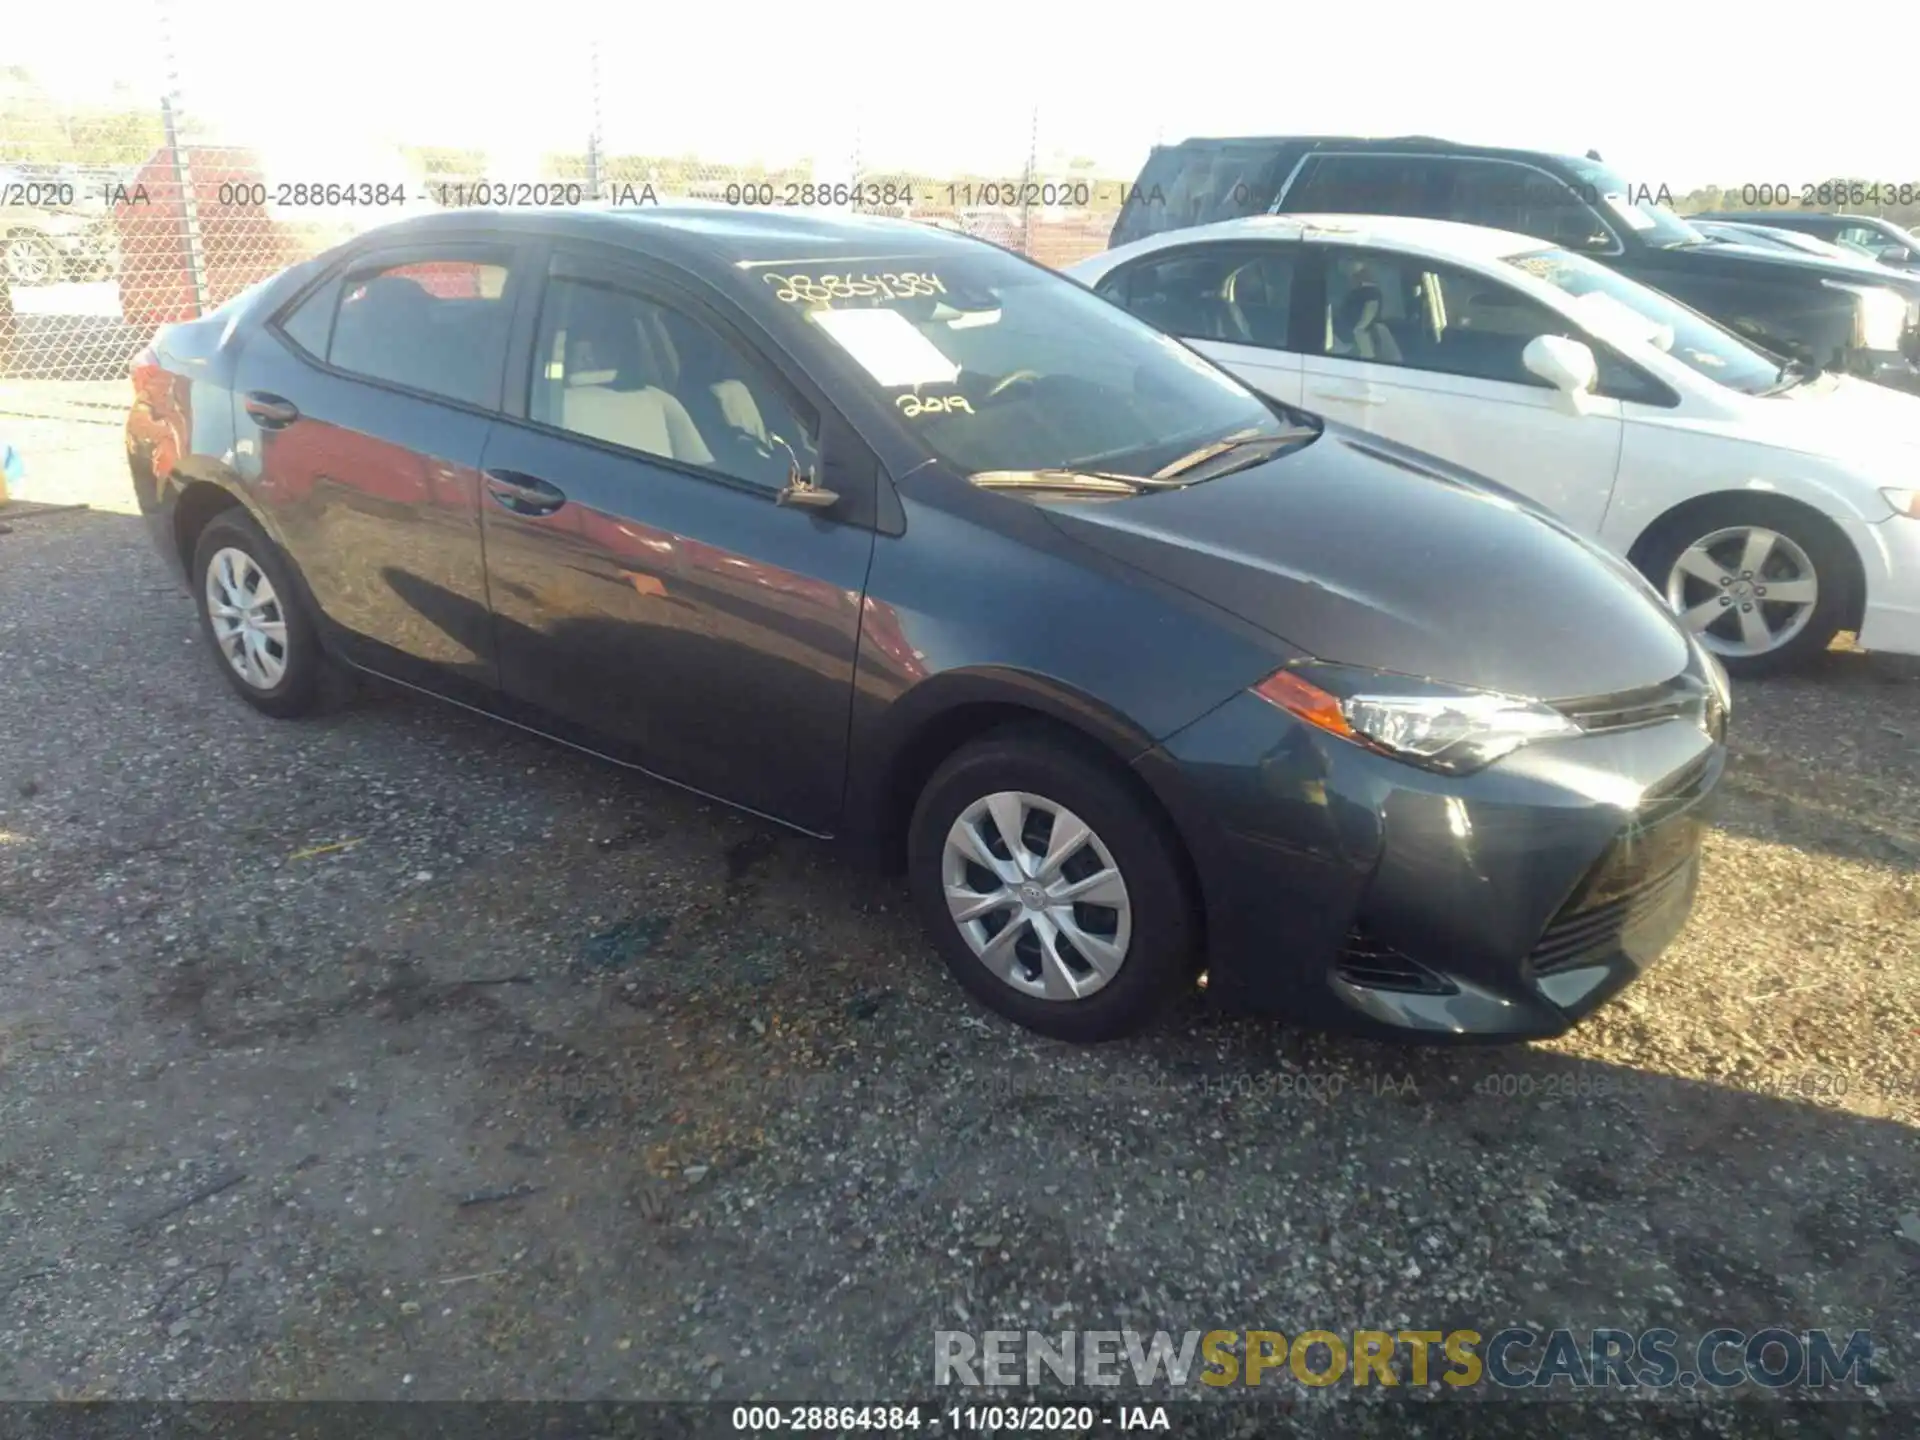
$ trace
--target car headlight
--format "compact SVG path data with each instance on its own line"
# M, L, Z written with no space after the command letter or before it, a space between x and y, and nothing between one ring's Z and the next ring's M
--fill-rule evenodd
M1709 691L1709 700L1702 717L1704 727L1709 735L1717 739L1731 715L1733 706L1730 680L1723 664L1705 645L1696 633L1688 632L1689 643L1699 659L1707 680Z
M1826 281L1831 287L1852 293L1856 298L1856 345L1866 350L1895 351L1900 349L1907 322L1908 305L1905 297L1896 291L1877 286L1834 281Z
M1895 512L1913 518L1920 518L1920 489L1883 488L1880 493Z
M1533 741L1582 735L1580 727L1566 715L1536 700L1408 677L1316 662L1284 667L1252 688L1255 695L1326 732L1424 768L1451 774L1471 773Z

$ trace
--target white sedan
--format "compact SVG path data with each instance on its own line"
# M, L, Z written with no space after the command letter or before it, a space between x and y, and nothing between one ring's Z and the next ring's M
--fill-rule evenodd
M1067 272L1278 399L1445 458L1523 493L1634 562L1732 672L1760 674L1801 662L1847 628L1867 650L1920 654L1920 399L1845 376L1811 373L1762 353L1704 316L1591 260L1522 235L1443 221L1381 217L1258 216L1162 234L1082 261Z

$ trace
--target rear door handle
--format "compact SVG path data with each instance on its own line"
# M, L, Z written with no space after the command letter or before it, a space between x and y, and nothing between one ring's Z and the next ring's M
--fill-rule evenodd
M534 476L511 470L489 470L484 472L484 479L490 494L504 508L514 513L526 515L543 515L552 513L566 503L566 494L551 483Z
M1386 403L1385 398L1368 386L1317 388L1312 392L1313 398L1361 406L1378 406Z
M243 403L247 414L263 428L276 429L290 424L299 418L300 413L294 404L278 395L262 391L251 391L244 396Z

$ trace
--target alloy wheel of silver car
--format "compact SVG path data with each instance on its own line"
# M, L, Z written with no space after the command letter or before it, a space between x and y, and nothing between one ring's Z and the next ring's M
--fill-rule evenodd
M271 581L251 556L236 547L218 549L206 570L205 583L208 614L218 648L236 673L248 686L261 691L272 690L285 676L288 660L286 617Z
M1819 597L1818 575L1806 551L1788 535L1762 526L1746 525L1717 529L1689 545L1674 562L1664 587L1669 604L1709 650L1722 657L1754 657L1774 652L1794 640L1812 619Z
M8 276L17 283L31 285L49 283L56 278L57 256L46 242L33 235L15 235L6 240L4 249L0 250Z
M1132 936L1132 911L1126 882L1106 845L1081 818L1055 801L1028 792L1002 791L984 796L965 808L950 827L943 850L942 870L949 913L975 956L1000 980L1020 993L1048 1000L1076 1002L1098 992L1113 980L1126 960Z

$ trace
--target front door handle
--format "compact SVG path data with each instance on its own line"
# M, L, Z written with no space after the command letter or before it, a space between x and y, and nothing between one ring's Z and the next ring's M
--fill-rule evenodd
M251 391L244 396L243 405L248 415L263 428L273 429L283 428L298 419L300 413L294 404L278 395L263 391Z
M484 472L484 479L490 494L504 508L514 513L526 515L543 515L552 513L566 503L566 494L551 483L537 477L511 470L489 470Z

